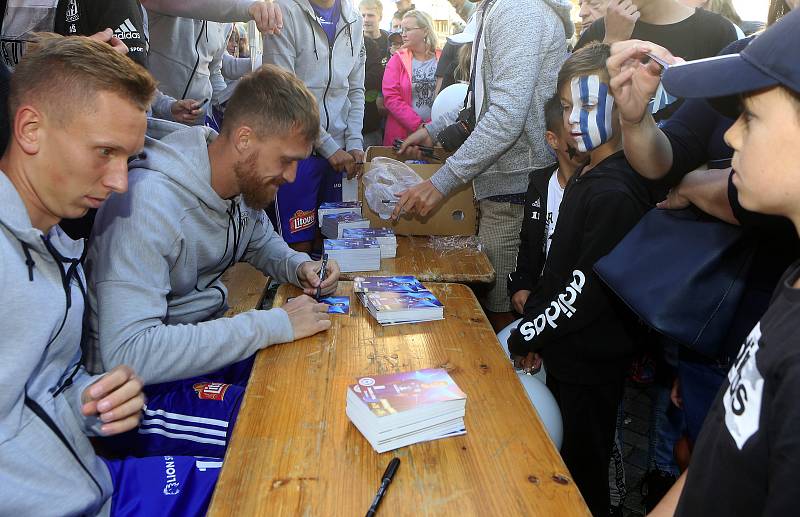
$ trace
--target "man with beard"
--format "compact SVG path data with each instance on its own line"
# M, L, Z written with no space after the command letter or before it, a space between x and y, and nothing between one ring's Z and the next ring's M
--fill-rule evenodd
M89 301L87 367L94 372L106 371L122 363L133 365L145 383L148 399L141 427L124 438L125 452L140 455L178 454L182 451L215 458L223 455L256 351L265 347L313 335L331 327L326 306L307 296L334 292L340 271L335 261L328 261L325 281L319 283L320 263L290 249L275 231L262 210L273 201L280 185L294 181L298 162L308 156L319 131L319 112L313 95L295 76L269 64L243 78L230 99L221 132L150 119L143 153L131 161L128 193L111 196L97 214L87 261ZM289 282L303 288L306 294L277 309L251 311L225 318L228 292L220 279L225 270L241 260L247 262L282 283Z

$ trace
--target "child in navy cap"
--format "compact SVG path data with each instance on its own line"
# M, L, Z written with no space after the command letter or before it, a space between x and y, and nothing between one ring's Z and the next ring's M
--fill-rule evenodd
M791 515L797 513L800 502L800 399L800 261L787 270L776 289L769 309L744 343L704 423L688 469L651 515ZM738 113L738 119L725 135L725 140L733 149L733 182L738 189L740 205L749 210L788 217L800 232L800 111L800 10L787 15L744 49L741 53L674 65L665 70L663 84L671 94L681 97L707 98L719 110L727 114Z

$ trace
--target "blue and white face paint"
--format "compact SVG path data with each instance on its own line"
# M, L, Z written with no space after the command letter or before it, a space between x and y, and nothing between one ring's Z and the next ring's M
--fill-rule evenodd
M586 152L596 148L611 139L613 134L612 123L612 115L614 100L609 91L608 85L600 80L598 75L574 77L571 82L572 108L569 118L570 132L575 141L579 151Z

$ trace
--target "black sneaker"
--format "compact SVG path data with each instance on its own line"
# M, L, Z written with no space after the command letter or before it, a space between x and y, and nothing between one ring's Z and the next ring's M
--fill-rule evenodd
M642 503L646 513L651 512L669 490L675 482L677 478L673 475L656 469L647 472L642 479L640 487L640 491L642 495Z

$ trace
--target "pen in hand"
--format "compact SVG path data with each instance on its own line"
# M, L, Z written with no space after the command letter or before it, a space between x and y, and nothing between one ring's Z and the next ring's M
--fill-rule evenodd
M327 266L328 257L327 253L323 254L321 268L319 274L320 282L317 288L316 296L315 297L318 302L321 295L321 288L322 284L325 279Z
M393 458L390 462L386 470L383 475L381 484L371 506L366 514L366 517L373 517L375 514L379 505L389 486L399 466L400 462L400 458Z

